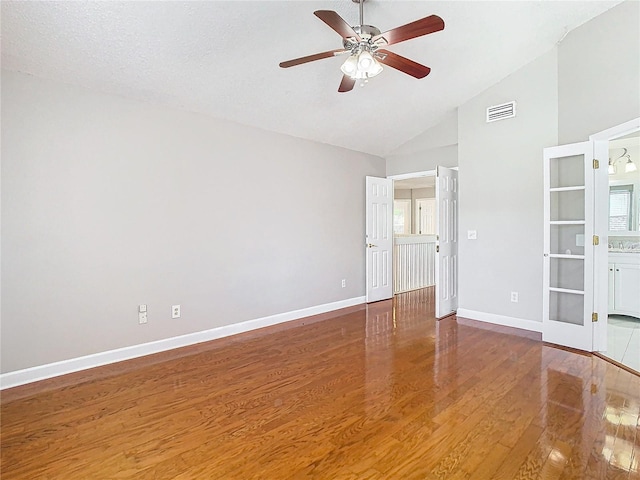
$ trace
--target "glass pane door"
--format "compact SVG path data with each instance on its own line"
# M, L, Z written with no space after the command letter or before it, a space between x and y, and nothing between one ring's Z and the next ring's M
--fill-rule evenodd
M544 210L545 233L544 254L544 283L543 340L549 342L580 349L592 351L592 283L593 203L593 158L591 142L576 144L545 149L544 162L545 185Z

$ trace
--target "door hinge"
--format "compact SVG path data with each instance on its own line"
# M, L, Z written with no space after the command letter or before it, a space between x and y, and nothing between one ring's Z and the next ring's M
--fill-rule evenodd
M436 253L439 253L439 245L436 245Z
M598 322L598 313L594 312L592 314L592 322Z
M597 235L593 235L593 245L595 246L599 245L599 236Z
M597 159L593 159L593 169L599 169L599 160Z

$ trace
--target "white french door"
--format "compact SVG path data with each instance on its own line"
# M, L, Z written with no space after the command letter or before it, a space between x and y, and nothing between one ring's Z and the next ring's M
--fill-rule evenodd
M458 305L458 283L457 279L458 265L458 171L438 166L436 180L436 201L437 209L436 228L437 236L435 269L436 285L435 299L436 297L435 313L437 318L441 318L456 312Z
M393 234L393 180L389 179L366 176L366 299L367 303L393 298L392 268Z
M594 235L594 167L592 142L583 142L544 149L544 241L543 266L543 341L588 351L593 351L593 247L597 241Z

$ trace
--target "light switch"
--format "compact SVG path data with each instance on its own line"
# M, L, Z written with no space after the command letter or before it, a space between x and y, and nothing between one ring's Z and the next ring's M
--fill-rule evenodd
M139 307L139 313L143 313L147 312L147 305L145 304L140 304Z
M476 240L477 238L477 231L475 230L468 230L467 234L467 238L470 240Z

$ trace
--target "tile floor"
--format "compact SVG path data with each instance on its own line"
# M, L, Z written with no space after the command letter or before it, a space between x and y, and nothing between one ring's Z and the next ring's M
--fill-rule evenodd
M634 317L618 315L608 315L608 349L605 355L635 370L640 372L640 319Z

